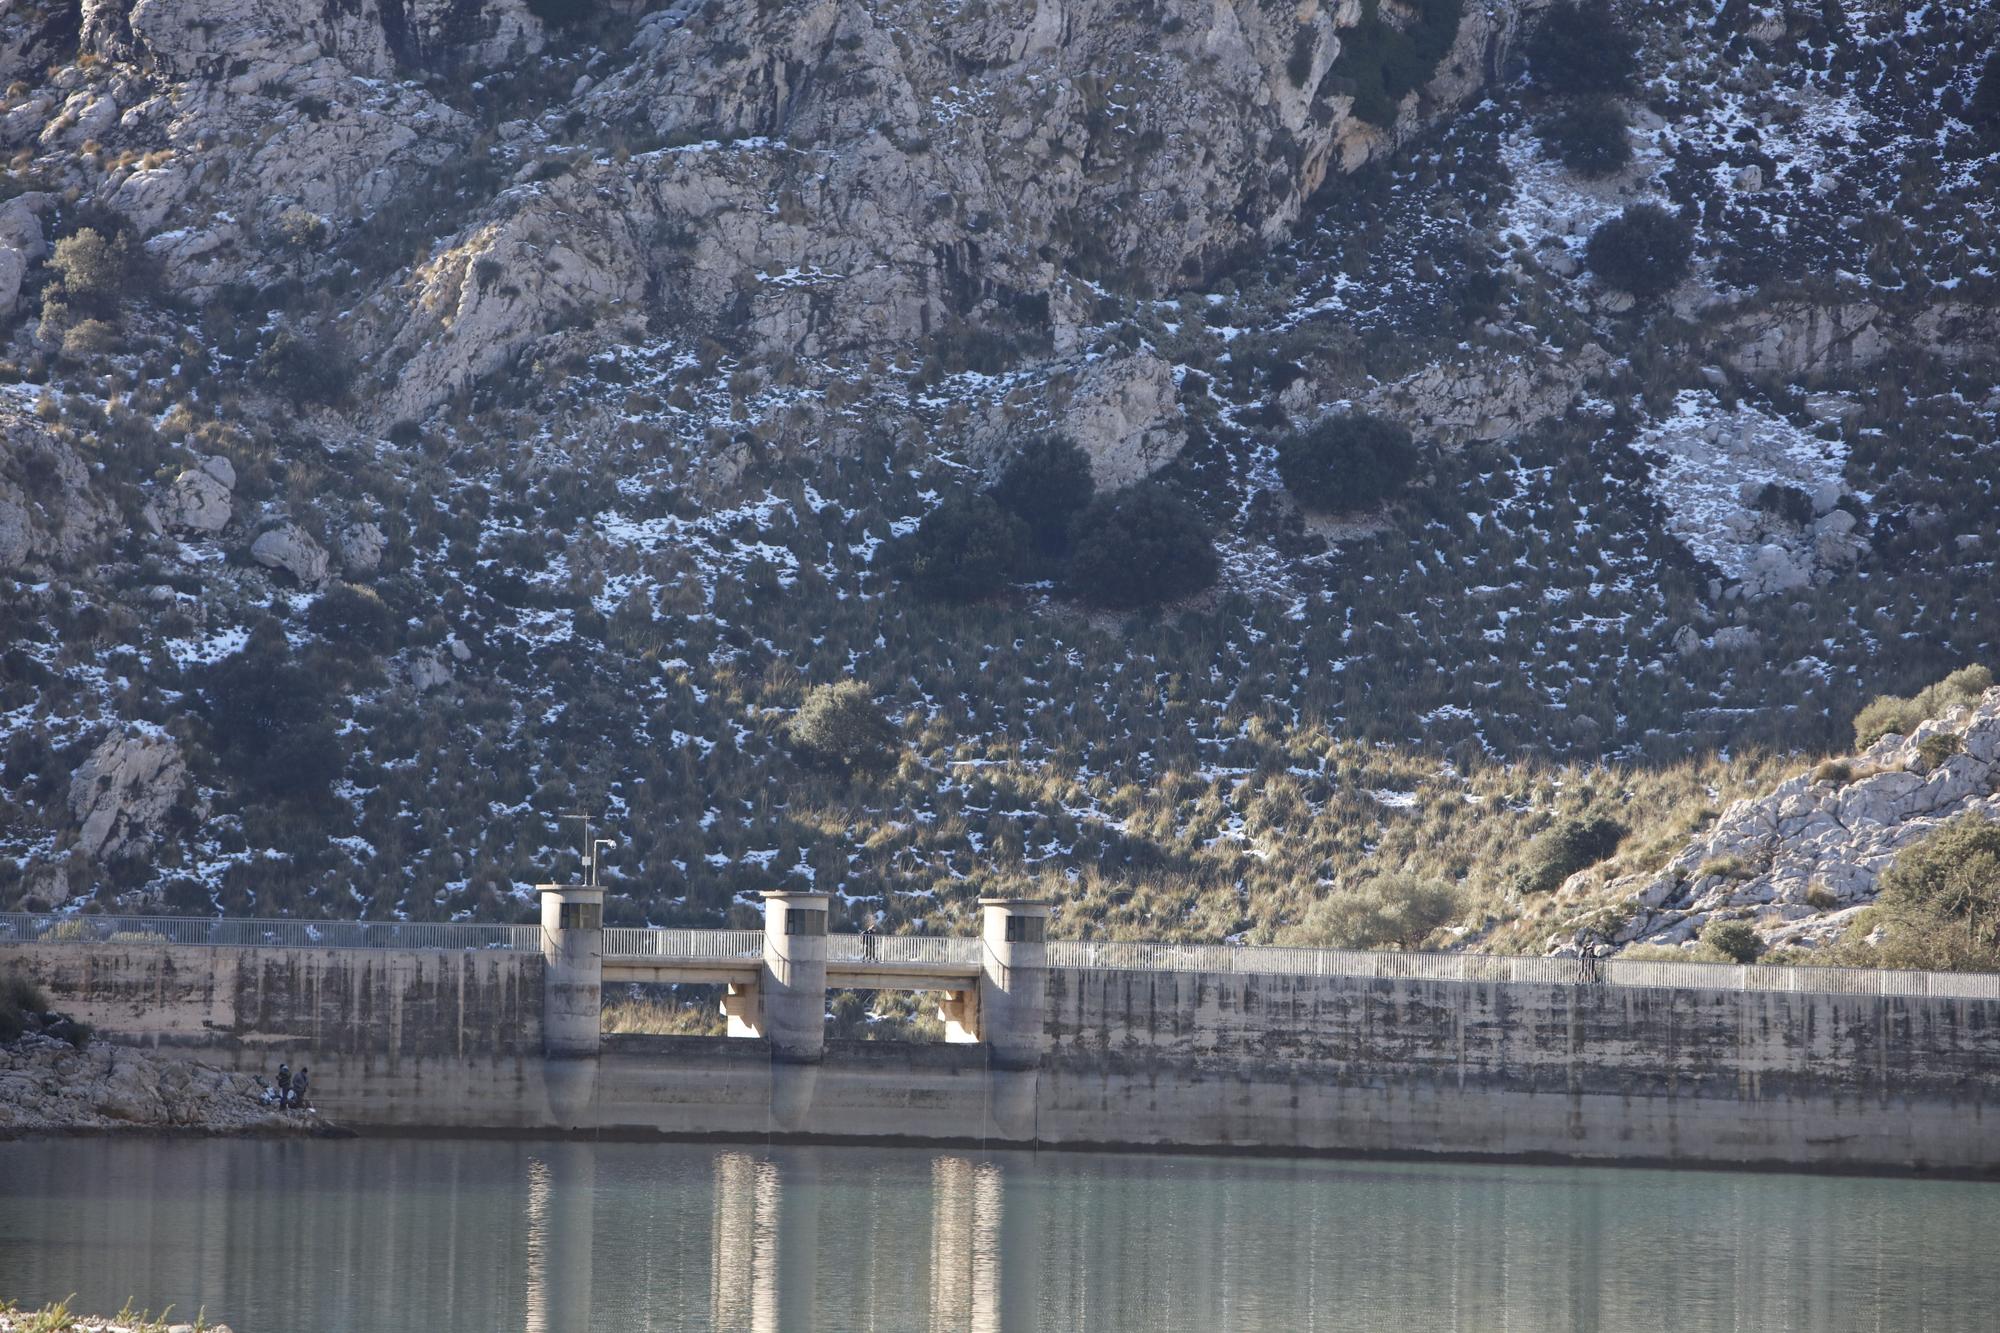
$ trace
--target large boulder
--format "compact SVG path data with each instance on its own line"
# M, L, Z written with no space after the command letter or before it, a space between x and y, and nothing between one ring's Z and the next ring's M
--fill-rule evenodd
M326 581L330 567L330 555L320 543L296 523L287 523L258 535L252 545L250 553L253 560L267 568L288 572L301 586L314 587Z
M95 490L89 468L67 442L32 418L15 410L0 412L0 571L17 572L73 565L85 559L114 531L118 516L115 506Z
M209 534L221 531L231 519L235 476L234 469L227 459L217 456L184 470L173 481L158 506L160 520L165 527Z
M339 546L344 571L350 578L374 573L380 566L387 548L386 536L380 526L372 522L357 522L349 525L341 531Z
M177 741L155 730L131 733L115 733L105 738L72 775L68 796L70 810L80 827L78 845L85 854L97 860L109 861L139 857L151 851L162 834L168 814L179 801L188 781L188 771Z

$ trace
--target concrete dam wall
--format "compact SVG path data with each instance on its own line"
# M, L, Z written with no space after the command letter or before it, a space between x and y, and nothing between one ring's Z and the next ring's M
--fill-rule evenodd
M312 1065L316 1102L332 1118L360 1128L1243 1150L1998 1172L2000 1155L2000 999L1526 981L1039 966L1036 933L993 915L983 963L940 965L910 988L944 993L952 1043L828 1042L806 1019L825 983L797 942L814 918L796 903L774 916L768 947L789 950L780 1024L766 1008L754 960L729 962L731 1038L601 1037L584 1027L592 952L553 928L544 950L241 948L116 941L0 944L0 965L23 964L63 1007L115 1039L199 1048L200 1059L269 1073L281 1059ZM545 1018L563 1014L560 1038Z
M2000 1165L2000 1099L2000 1003L1979 999L1530 983L1052 969L1048 986L1050 1044L1036 1110L1042 1136L1057 1141L1295 1147L1302 1150L1457 1153L1748 1164L1941 1167L1984 1172Z

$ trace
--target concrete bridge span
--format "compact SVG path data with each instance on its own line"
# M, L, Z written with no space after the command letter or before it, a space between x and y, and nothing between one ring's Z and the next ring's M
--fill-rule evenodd
M1045 904L988 903L980 940L876 941L825 934L815 895L775 896L763 932L617 932L595 921L587 892L545 894L555 920L521 928L0 917L0 966L25 966L63 1006L120 1040L186 1046L212 1062L255 1070L309 1062L323 1110L359 1128L1253 1150L2000 1173L2000 977L1677 964L1613 965L1587 976L1572 961L1054 942L1041 938ZM595 992L625 978L725 985L732 1038L601 1036ZM932 1045L825 1040L826 988L892 984L939 993L954 1040Z

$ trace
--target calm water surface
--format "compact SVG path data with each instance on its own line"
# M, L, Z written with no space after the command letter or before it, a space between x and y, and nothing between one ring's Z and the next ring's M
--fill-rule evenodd
M0 1295L31 1305L77 1293L82 1308L200 1309L246 1333L388 1330L1106 1330L1730 1330L1745 1333L1996 1329L2000 1318L2000 1185L1558 1168L1389 1165L1247 1159L891 1150L423 1140L324 1142L56 1140L0 1144Z

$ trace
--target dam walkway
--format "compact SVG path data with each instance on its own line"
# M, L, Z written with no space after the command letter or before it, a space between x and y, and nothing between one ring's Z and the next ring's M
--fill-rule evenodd
M1837 993L1938 998L2000 999L2000 975L1828 967L1607 959L1588 969L1577 958L1457 953L1054 939L1045 943L1048 968L1353 977L1413 980L1573 983L1680 989ZM541 924L438 923L0 912L0 943L155 943L229 948L506 950L540 954L546 945ZM766 932L760 929L604 927L602 933L603 981L725 985L754 978L764 959ZM959 989L981 972L983 941L976 937L832 934L825 937L828 986L867 989Z

